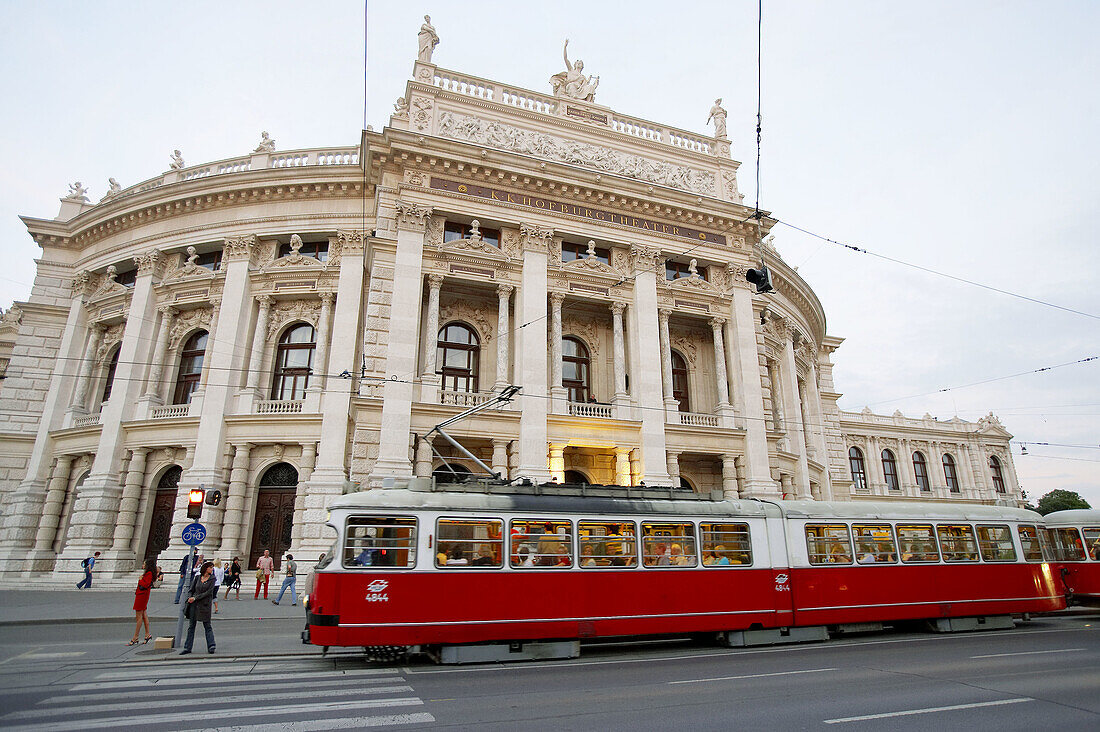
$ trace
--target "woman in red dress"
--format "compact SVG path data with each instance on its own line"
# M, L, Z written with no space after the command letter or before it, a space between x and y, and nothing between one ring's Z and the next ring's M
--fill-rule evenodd
M136 614L136 624L134 636L128 645L138 645L140 632L143 622L146 634L143 643L147 643L152 638L147 615L147 607L150 595L150 591L157 575L157 567L154 559L147 559L144 564L142 576L138 583L135 593L135 600L133 608Z

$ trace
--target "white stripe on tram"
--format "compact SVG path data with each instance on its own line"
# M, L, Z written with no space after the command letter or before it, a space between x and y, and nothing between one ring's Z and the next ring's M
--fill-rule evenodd
M722 616L752 614L774 614L781 611L773 609L757 609L753 610L736 610L690 613L667 613L628 615L535 618L501 619L469 620L436 620L424 622L384 623L340 623L338 627L345 628L357 628L414 627L419 626L496 624L554 622L573 622L607 620L656 619L666 618Z
M1031 698L1022 697L1003 700L927 708L842 718L823 720L824 724L836 724L889 718L958 710L1005 705L1033 701L1035 700Z

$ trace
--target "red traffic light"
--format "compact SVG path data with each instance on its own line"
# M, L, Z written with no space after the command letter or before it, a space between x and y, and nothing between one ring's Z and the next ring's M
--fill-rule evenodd
M201 517L202 510L205 492L202 488L194 488L189 490L188 498L189 498L187 517L191 519L197 519Z

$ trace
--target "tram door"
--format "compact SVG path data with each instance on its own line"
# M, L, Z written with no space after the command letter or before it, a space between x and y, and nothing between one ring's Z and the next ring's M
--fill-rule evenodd
M247 565L249 569L255 568L257 559L263 554L264 549L270 550L276 571L280 569L282 557L290 549L292 533L294 508L298 476L297 471L288 463L280 463L271 467L261 479L258 493L250 551Z
M146 544L144 559L156 559L158 555L168 547L170 541L173 515L178 492L178 483L183 470L178 466L174 466L165 472L159 480L153 498L152 514Z

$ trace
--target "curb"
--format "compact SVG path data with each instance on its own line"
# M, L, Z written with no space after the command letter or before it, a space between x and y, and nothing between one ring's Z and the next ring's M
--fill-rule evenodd
M69 624L102 624L125 623L131 624L135 622L133 617L116 617L91 617L36 619L6 620L0 620L0 627L32 626L37 625L49 625L62 623ZM274 620L291 620L304 622L304 615L300 617L270 617L218 618L218 622L238 622L242 621L259 622ZM171 616L149 616L149 622L174 622L178 620L178 615Z

